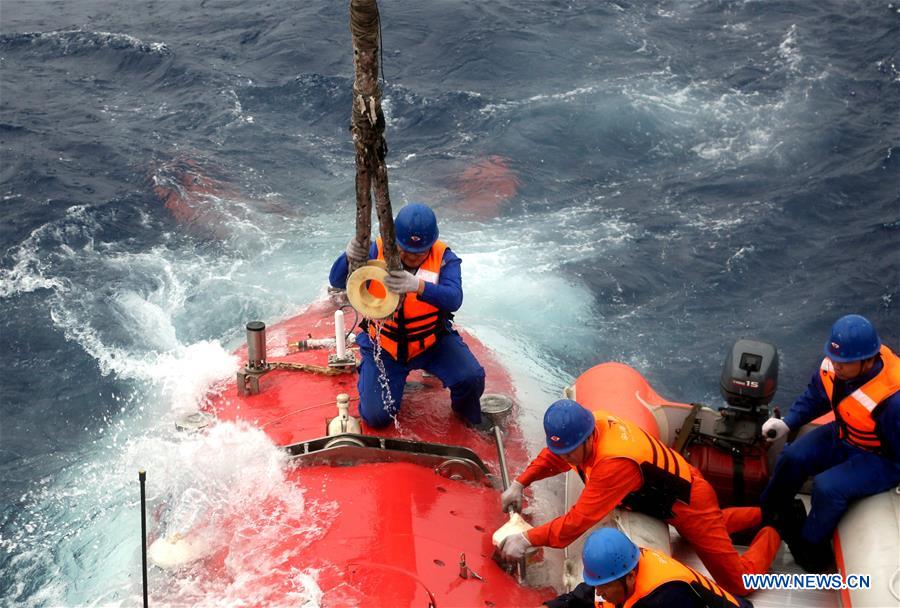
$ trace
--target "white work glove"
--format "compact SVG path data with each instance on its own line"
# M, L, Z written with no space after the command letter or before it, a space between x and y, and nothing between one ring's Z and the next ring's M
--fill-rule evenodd
M385 286L392 292L399 294L410 292L418 292L419 286L419 279L409 272L404 270L395 270L390 272L388 276L384 281Z
M522 506L524 487L519 481L513 481L508 488L501 495L501 507L504 512L508 511L510 506L514 506L516 511L520 511Z
M767 442L774 442L787 434L790 430L789 426L780 418L769 418L762 426L762 433Z
M503 539L499 548L502 558L508 561L516 561L524 557L526 551L532 546L524 532L510 535Z
M354 263L352 262L364 263L368 258L368 252L362 244L354 237L347 244L345 252L348 262Z

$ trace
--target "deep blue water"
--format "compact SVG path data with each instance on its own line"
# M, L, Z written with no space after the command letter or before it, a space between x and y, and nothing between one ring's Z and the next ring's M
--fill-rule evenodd
M505 1L381 2L391 193L395 206L421 199L435 205L443 235L462 258L467 300L458 319L501 353L517 374L532 428L550 398L580 372L601 361L620 360L636 366L670 399L717 403L720 363L734 338L753 337L776 342L782 360L778 403L786 407L807 383L833 320L852 311L872 318L887 343L900 348L900 7L887 1ZM140 593L136 469L147 467L155 501L183 497L209 477L228 485L229 508L244 509L256 496L246 479L264 470L279 493L274 454L246 429L222 441L246 448L259 467L211 458L209 448L171 438L172 416L194 406L206 383L227 374L246 320L280 320L322 295L330 262L354 230L354 159L348 129L352 70L346 2L76 1L3 3L0 25L0 299L4 313L0 330L7 363L0 387L0 600L8 605L134 605ZM241 599L241 586L212 587L177 578L162 580L169 603L225 605ZM215 186L187 217L167 208L155 189L184 177ZM306 574L298 579L298 599L316 602L315 585ZM492 171L497 201L472 193Z

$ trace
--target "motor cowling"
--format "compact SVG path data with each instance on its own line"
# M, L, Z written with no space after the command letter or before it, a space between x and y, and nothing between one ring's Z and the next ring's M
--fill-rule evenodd
M723 397L731 407L752 411L770 403L777 389L777 382L779 362L776 347L771 343L747 339L739 339L734 344L725 359L720 380L720 390Z

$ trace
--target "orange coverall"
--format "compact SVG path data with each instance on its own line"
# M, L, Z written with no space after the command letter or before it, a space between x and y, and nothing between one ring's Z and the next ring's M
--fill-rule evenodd
M757 533L747 551L742 555L736 551L728 534L761 524L761 510L757 507L738 507L720 510L714 490L697 469L692 467L692 480L689 505L676 500L672 510L675 517L664 521L673 526L693 547L701 560L717 583L730 592L744 596L750 591L744 587L741 574L766 573L782 541L774 528L764 527ZM578 500L568 512L527 532L527 538L533 546L565 547L618 506L627 495L639 489L644 484L638 464L627 458L595 458L591 474ZM516 480L524 485L568 471L571 467L562 459L545 448Z

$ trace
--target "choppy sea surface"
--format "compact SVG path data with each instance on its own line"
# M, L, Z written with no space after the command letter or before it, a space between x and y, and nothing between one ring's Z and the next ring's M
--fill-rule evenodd
M396 2L381 2L390 186L394 206L421 199L435 206L443 236L463 259L465 305L456 319L497 351L515 371L532 440L544 408L566 383L594 364L615 359L635 366L669 399L717 404L720 366L733 339L748 337L774 342L782 355L778 404L785 408L806 385L833 320L853 311L870 317L887 343L900 348L900 5L887 0L629 0ZM225 517L272 498L313 534L328 505L305 504L301 490L282 481L282 454L257 430L225 425L200 440L175 437L172 419L195 406L208 383L230 374L245 321L284 319L323 295L329 265L354 231L354 155L348 132L352 71L347 2L289 2L79 0L4 2L0 10L0 336L6 364L0 389L0 603L18 606L135 605L141 597L137 469L148 469L152 517L178 531L212 503ZM154 580L164 605L232 605L256 600L254 581L272 566L249 558L225 566L243 574L223 584L187 574ZM320 598L314 571L286 572L296 605L315 606ZM280 531L275 516L245 538L247 556Z

